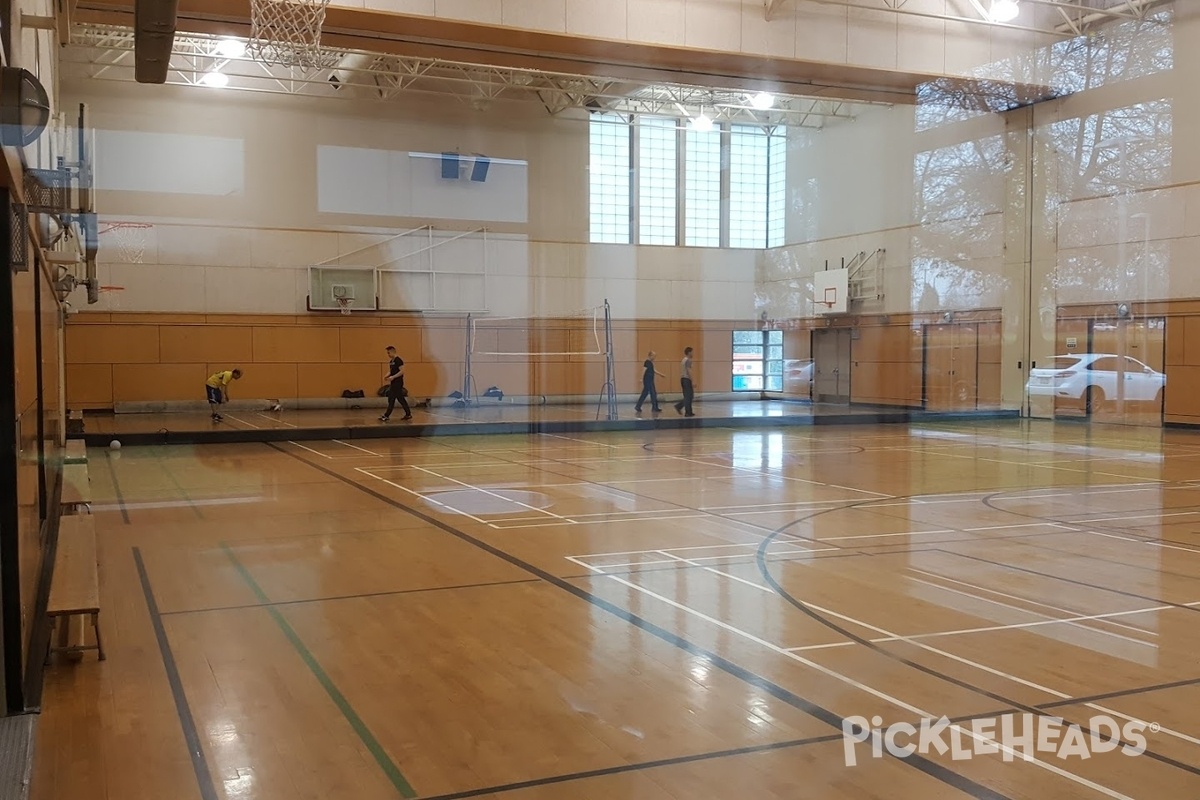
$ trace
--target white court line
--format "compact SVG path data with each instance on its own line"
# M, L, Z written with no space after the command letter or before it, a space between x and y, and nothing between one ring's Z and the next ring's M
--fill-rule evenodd
M234 420L243 424L251 428L257 430L261 427L256 425L245 420L239 418L231 414L224 414L223 416L231 420Z
M1200 514L1200 512L1190 511L1186 512L1157 513L1151 514L1117 516L1100 518L1076 519L1066 521L1070 524L1077 525L1085 525L1096 522L1117 521L1152 518L1173 517L1195 515Z
M380 476L374 474L370 471L362 468L356 468L357 471L407 493L446 510L448 513L461 515L469 518L476 522L495 528L494 524L437 500L410 489Z
M1053 605L1010 594L986 587L913 567L908 567L909 571L940 580L964 586L994 595L1053 610L1070 615L1080 615L1083 613L1077 610ZM1117 622L1109 622L1107 624L1156 637L1159 635L1155 632ZM980 596L979 599L987 599Z
M718 468L734 470L768 478L772 478L840 489L889 499L895 497L893 495L814 481L775 473L766 472L745 467L741 467L731 464L714 464L694 459L671 455L666 457L672 460L682 461L712 468Z
M574 523L568 518L504 496L493 491L445 476L423 467L414 465L413 468L419 471L450 482L471 490L480 492L517 506L539 513L566 523Z
M579 443L595 447L605 447L611 449L616 449L615 446L601 442L595 442L558 435L545 433L540 434L540 435L552 438Z
M568 557L574 559L600 558L610 556L626 556L668 552L673 553L700 550L757 547L761 546L761 540L757 542L719 544L709 545L700 545L650 550L623 551L577 555Z
M760 503L739 505L717 506L707 506L699 509L705 511L715 511L736 510L748 508L786 507L810 505L823 505L843 503L849 504L857 501L850 499L843 500L803 501L798 501L774 503ZM689 478L685 480L695 480Z
M965 532L984 532L989 531L1041 527L1052 527L1057 528L1066 527L1058 523L1040 522L1035 523L1017 524L967 528L962 530Z
M328 459L332 459L333 457L294 441L289 441L288 443L296 446L307 451L323 457Z
M1067 618L1053 617L1043 613L1021 608L967 592L920 579L913 578L914 582L947 592L979 600L1043 619L1035 622L997 625L913 635L907 638L919 639L939 637L973 633L1023 629L1058 624L1068 624L1094 634L1109 636L1152 648L1158 648L1154 643L1109 631L1105 631L1077 624L1084 621L1103 620L1124 616L1166 610L1174 606L1161 606L1095 615L1079 615ZM889 639L871 641L891 641Z
M332 440L336 443L368 454L377 457L385 457L381 454L379 454L365 448L360 447L341 440Z
M257 416L268 420L272 422L277 422L291 428L295 428L299 426L297 426L280 419L269 417L259 412L255 412Z
M735 627L615 575L605 575L608 579L748 640L834 679L923 718L931 719L940 717L879 690L861 683L843 674ZM1016 751L997 741L953 723L950 727L971 738L997 747L1002 751L1116 800L1134 800L1127 796L1075 774L1054 766L1022 751Z
M903 536L911 536L956 533L961 531L950 529L940 530L922 531L879 534L872 534L836 537L823 537L815 541L823 542L830 541L852 540L871 538L883 538Z
M1200 554L1200 550L1174 545L1165 544L1160 542L1143 540L1135 538L1103 533L1096 531L1082 531L1088 534L1125 541L1153 546L1160 548Z

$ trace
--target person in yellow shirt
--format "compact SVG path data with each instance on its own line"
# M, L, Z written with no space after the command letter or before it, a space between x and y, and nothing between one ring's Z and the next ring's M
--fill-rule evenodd
M206 394L212 413L212 418L214 422L224 419L216 410L221 403L228 402L228 386L231 381L239 379L242 375L242 370L236 369L220 371L210 376L206 382Z

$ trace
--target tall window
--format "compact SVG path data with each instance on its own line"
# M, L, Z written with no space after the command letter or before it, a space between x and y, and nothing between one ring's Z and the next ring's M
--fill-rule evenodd
M786 244L786 217L787 205L786 182L787 178L786 163L786 136L782 130L775 129L769 136L768 151L767 241L767 247L779 247Z
M747 330L749 331L733 331L732 391L783 391L783 331Z
M785 245L786 191L786 136L783 129L749 124L721 124L700 133L672 118L639 117L634 124L620 115L608 113L591 116L590 222L592 242L605 242L761 249Z
M626 119L616 114L593 114L590 120L589 198L591 241L607 243L631 243L631 152L630 148L631 130Z
M721 145L722 131L718 128L703 132L690 129L686 130L685 151L686 170L685 179L685 245L719 247L721 223Z
M730 131L730 179L729 246L747 248L764 247L766 242L767 224L768 137L766 130L759 126L733 125Z
M640 244L677 245L677 136L678 123L674 118L639 117L638 163L639 191L638 240Z

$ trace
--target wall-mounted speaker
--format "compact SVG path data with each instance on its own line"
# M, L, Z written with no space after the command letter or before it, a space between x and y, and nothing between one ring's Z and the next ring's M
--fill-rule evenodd
M471 181L476 182L482 182L486 181L487 176L491 160L484 156L476 154L471 174Z

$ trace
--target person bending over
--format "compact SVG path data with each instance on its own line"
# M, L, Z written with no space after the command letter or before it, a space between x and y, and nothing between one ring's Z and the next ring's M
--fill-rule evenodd
M236 368L231 370L220 371L209 377L206 383L206 393L208 402L210 406L213 422L224 419L218 412L218 405L228 402L228 386L231 381L239 379L242 375L242 371Z

